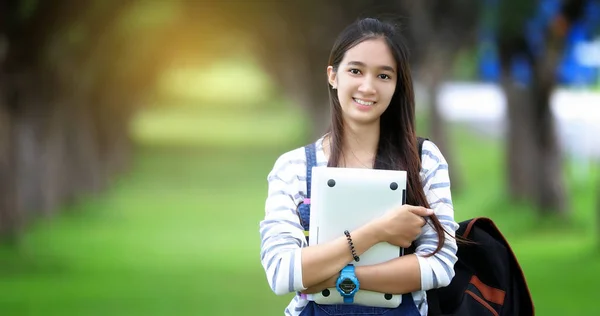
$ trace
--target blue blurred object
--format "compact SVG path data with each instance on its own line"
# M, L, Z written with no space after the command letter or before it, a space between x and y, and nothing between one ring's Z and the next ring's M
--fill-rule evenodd
M587 29L585 21L579 21L571 27L567 37L566 45L563 57L557 71L558 80L560 84L581 86L594 85L598 79L597 76L597 71L598 67L587 65L583 63L577 50L582 48L584 44L589 44L593 39Z
M592 48L593 43L600 45L600 1L594 0L588 0L582 18L571 25L568 31L562 58L556 72L557 79L560 84L570 86L583 86L600 85L600 56L594 61L588 52L600 51L600 47L596 49ZM479 52L479 72L480 80L487 82L499 82L501 72L495 39L498 0L486 0L483 10L484 18L481 25ZM534 58L544 53L545 45L544 33L560 12L561 0L540 0L537 12L526 24L524 30L524 37ZM524 56L517 56L511 62L511 75L515 81L521 84L528 84L531 79L531 68Z
M489 42L481 46L485 46L480 50L480 60L479 75L481 80L487 82L499 82L501 74L501 69L496 50L494 49L493 44Z
M498 0L484 0L485 4L482 7L482 18L479 36L480 38L480 43L478 48L479 78L485 82L497 82L500 80L501 70L496 44L496 26L497 22L496 9L498 4Z
M520 85L526 86L530 84L532 76L531 66L526 57L522 55L518 55L513 58L511 62L511 75L516 83Z

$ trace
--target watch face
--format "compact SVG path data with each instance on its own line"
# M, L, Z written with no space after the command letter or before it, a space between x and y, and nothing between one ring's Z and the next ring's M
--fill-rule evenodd
M356 284L349 279L347 278L340 283L340 288L344 293L349 294L356 288Z

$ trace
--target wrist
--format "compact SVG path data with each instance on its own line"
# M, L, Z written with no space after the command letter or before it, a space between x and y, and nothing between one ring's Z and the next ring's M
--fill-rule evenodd
M382 242L386 240L383 235L384 230L382 228L382 224L380 220L374 220L362 227L364 230L365 235L367 235L369 239L373 241L372 243L375 244Z
M360 284L356 276L355 271L355 265L348 265L341 270L340 275L336 283L336 288L339 293L343 296L344 303L353 303L355 294L360 288Z

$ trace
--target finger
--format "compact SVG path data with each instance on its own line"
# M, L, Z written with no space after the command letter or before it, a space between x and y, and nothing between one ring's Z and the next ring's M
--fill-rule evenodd
M430 209L422 207L415 207L408 210L414 214L422 217L429 216L433 215L434 213L432 209Z

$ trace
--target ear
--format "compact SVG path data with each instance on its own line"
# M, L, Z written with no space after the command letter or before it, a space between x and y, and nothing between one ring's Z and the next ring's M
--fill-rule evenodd
M333 88L331 89L337 89L337 72L335 72L332 66L328 66L327 69L327 73L329 85Z

